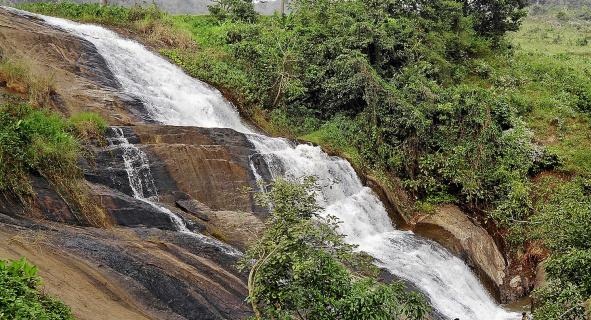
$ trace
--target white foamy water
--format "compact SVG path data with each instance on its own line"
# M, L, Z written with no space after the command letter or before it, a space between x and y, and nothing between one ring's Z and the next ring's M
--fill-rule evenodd
M382 203L370 189L363 186L350 164L342 159L326 155L320 148L307 145L295 145L286 140L266 137L257 134L242 122L234 107L216 90L205 84L188 76L177 67L133 41L121 38L117 34L101 27L76 23L56 18L42 17L48 23L68 31L93 43L121 84L125 92L138 98L145 104L151 118L164 124L231 128L249 135L251 141L266 161L273 175L294 178L312 175L316 176L321 187L319 201L325 208L325 213L339 217L343 221L341 231L346 235L349 242L359 245L359 249L368 252L378 260L378 264L398 276L411 282L428 295L434 308L447 318L490 320L519 319L518 315L507 312L497 305L467 266L438 244L419 237L410 232L395 230Z

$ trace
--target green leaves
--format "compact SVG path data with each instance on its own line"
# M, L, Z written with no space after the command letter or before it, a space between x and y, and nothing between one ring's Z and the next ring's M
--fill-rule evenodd
M73 319L70 309L65 305L57 300L40 293L38 289L41 280L37 274L37 268L33 265L29 264L23 257L19 260L11 261L0 260L0 319L5 319L26 320L30 319L47 320L64 320Z
M18 196L25 196L32 191L26 174L33 172L55 176L62 176L77 172L76 162L78 157L79 147L78 142L69 132L69 124L56 114L44 111L36 110L26 105L2 105L0 109L0 159L0 191L11 191Z
M421 319L429 312L423 297L413 293L408 293L399 282L389 285L377 283L374 277L377 271L368 256L354 252L354 247L345 243L343 236L337 232L338 220L333 217L322 217L315 200L314 187L314 179L308 178L301 183L294 183L278 180L268 186L268 191L257 196L264 205L272 206L272 213L267 222L267 227L263 235L247 252L240 264L242 268L250 270L249 285L249 299L258 318L299 319Z
M589 192L589 181L577 179L559 186L553 186L545 188L546 193L538 195L547 199L539 204L538 213L531 218L535 236L543 241L553 252L549 259L543 264L550 281L546 285L535 292L537 308L535 314L537 319L585 319L585 309L582 304L591 296L591 196Z
M211 15L217 19L223 22L224 20L239 21L251 23L256 22L258 15L254 9L254 4L253 6L252 0L215 0L213 5L209 5L208 9Z

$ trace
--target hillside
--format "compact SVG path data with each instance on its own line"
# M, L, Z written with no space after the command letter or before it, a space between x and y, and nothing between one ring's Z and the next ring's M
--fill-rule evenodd
M79 141L70 145L42 135L53 148L68 148L69 152L39 154L56 163L71 163L59 171L43 166L44 160L29 160L30 150L12 163L25 163L17 173L8 170L0 190L24 194L49 190L36 216L83 226L83 232L57 223L51 246L82 232L84 237L61 250L93 265L109 265L109 277L132 276L140 291L131 294L131 311L154 317L157 312L145 306L155 298L164 314L195 318L195 310L208 310L214 318L244 317L252 312L242 299L253 294L252 279L236 269L236 259L220 243L186 236L187 228L246 251L278 214L287 214L256 202L252 190L265 190L258 184L282 177L294 180L310 175L317 177L320 204L340 220L344 238L374 258L385 279L402 279L408 290L420 292L432 308L431 318L491 316L512 319L518 316L497 306L529 297L535 319L587 319L591 292L591 122L591 21L585 8L540 4L524 9L521 1L494 2L417 1L406 7L395 6L395 1L363 2L300 1L287 16L260 16L249 2L228 0L211 9L211 15L170 15L157 8L39 3L20 6L28 11L106 26L124 37L135 39L208 86L192 79L142 47L102 29L3 13L6 24L19 27L1 29L8 42L0 45L4 59L0 69L4 103L24 102L67 117L59 128ZM24 110L22 121L7 115L7 137L16 136L37 112ZM293 306L274 293L278 279L267 296L276 303L259 301L263 312L288 314L269 306ZM90 131L77 125L80 112L94 112L102 117ZM21 68L35 75L52 73L47 81L15 82ZM178 304L165 301L166 289L180 286L188 291ZM150 266L143 274L122 266L117 259L125 259ZM148 281L152 266L168 270L154 287ZM126 236L138 243L129 254L117 251ZM68 197L82 190L101 203L94 212L86 197ZM108 254L91 259L91 243L105 247ZM219 277L203 286L197 278L212 273ZM279 269L284 261L299 263L286 252L287 257L272 262ZM15 202L3 207L6 214L15 218ZM83 176L63 180L80 165ZM40 50L37 44L47 42L60 49ZM130 284L121 284L116 292L129 294ZM140 178L134 181L129 163L135 164ZM286 292L304 301L298 290ZM59 185L80 185L84 187L59 189ZM36 128L29 139L40 141ZM30 185L17 183L30 175ZM256 317L260 316L256 303L251 303ZM352 312L352 319L361 319L363 314ZM18 217L30 215L18 208ZM194 249L211 246L206 253ZM296 143L271 137L287 137ZM182 280L171 282L178 273Z

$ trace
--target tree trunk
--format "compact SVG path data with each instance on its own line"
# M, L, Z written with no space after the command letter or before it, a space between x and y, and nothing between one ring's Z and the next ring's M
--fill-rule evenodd
M100 0L100 4L103 6L108 5L108 0Z
M284 16L285 16L285 0L281 0L281 15Z

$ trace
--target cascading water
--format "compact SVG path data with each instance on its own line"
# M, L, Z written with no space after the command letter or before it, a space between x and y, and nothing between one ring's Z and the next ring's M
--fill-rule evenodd
M205 84L186 75L182 70L133 41L122 38L115 33L98 26L80 24L57 18L39 16L49 24L59 27L93 43L104 58L126 92L142 100L152 119L164 124L230 128L245 133L266 161L273 176L296 177L315 175L321 187L319 198L325 213L338 217L343 221L341 231L347 236L347 240L375 257L378 264L398 276L411 282L428 295L434 308L447 317L465 319L517 319L516 315L505 311L496 304L466 265L438 244L421 238L410 232L401 231L394 228L383 205L370 189L363 186L350 164L342 159L326 155L320 148L307 145L296 145L284 139L271 138L257 134L242 122L234 107L216 90Z
M230 255L237 256L241 255L241 252L215 239L210 238L200 234L192 232L188 229L184 221L177 215L170 210L162 206L158 205L158 194L150 168L148 159L144 152L134 145L130 143L125 136L122 128L118 127L110 127L111 135L108 140L111 147L121 149L123 153L122 158L128 176L129 184L132 190L134 198L145 202L167 215L175 227L176 231L190 235L200 239L203 242L217 247L223 252Z
M122 128L116 127L111 127L112 135L108 140L111 147L120 148L123 152L122 156L125 168L128 176L129 184L136 199L141 200L149 204L168 215L175 227L176 231L190 233L183 220L178 216L169 210L160 206L154 201L158 201L158 196L153 177L150 170L150 166L147 157L144 152L134 145L130 143L124 134Z

